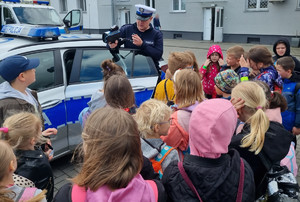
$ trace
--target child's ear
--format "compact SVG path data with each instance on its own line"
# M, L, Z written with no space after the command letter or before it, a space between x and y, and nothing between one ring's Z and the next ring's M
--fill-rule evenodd
M30 144L34 146L37 142L36 143L36 138L33 137L30 141Z
M24 73L23 72L19 74L17 78L22 81L25 81Z
M159 131L159 124L155 124L153 128L153 131L156 133L160 132Z
M11 160L10 164L9 165L9 171L13 171L13 173L16 169L14 160Z

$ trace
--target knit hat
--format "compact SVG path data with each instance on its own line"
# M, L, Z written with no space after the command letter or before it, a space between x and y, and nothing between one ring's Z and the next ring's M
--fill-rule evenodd
M214 45L210 46L210 47L207 54L207 59L209 59L210 55L215 52L219 53L219 54L222 60L223 58L223 56L221 48L219 45Z
M229 70L222 71L218 73L214 79L215 83L215 84L222 92L226 93L231 94L231 90L239 83L239 77L235 72L234 70L228 69Z
M190 151L191 155L194 155L206 158L219 158L223 154L228 153L228 146L234 133L236 127L237 115L236 110L229 100L219 98L202 101L192 112L189 124L189 138Z

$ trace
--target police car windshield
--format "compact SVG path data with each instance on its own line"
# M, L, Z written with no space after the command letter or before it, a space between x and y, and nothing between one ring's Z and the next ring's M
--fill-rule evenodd
M42 8L21 7L20 7L14 7L13 9L17 17L21 24L25 24L42 25L59 26L63 26L63 23L60 17L54 9Z

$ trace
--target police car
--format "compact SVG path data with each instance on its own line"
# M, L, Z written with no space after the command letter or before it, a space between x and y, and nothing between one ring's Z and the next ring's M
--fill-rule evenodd
M100 66L101 62L106 59L118 58L117 64L123 67L126 72L135 93L137 105L150 98L156 83L158 74L153 61L150 57L136 54L136 50L128 49L120 49L120 54L112 56L99 35L75 35L69 34L59 36L57 40L52 40L51 36L48 38L44 35L29 36L29 38L7 35L0 37L0 60L10 56L18 54L31 58L40 58L40 64L36 70L36 81L29 88L37 90L39 100L43 110L44 123L46 128L53 127L58 128L58 134L52 137L52 141L54 149L54 159L73 150L81 141L81 127L78 121L78 116L82 109L87 107L87 103L93 93L99 89L103 88L102 74ZM35 37L45 38L45 41L36 41ZM1 77L0 83L4 81ZM36 33L42 33L37 30Z
M12 33L20 31L21 26L28 28L29 27L39 27L43 26L52 27L58 27L60 34L67 33L73 30L83 30L82 21L82 12L80 9L76 9L72 10L67 14L63 20L61 19L59 15L53 7L49 6L49 1L22 0L0 0L0 24L1 29L6 25L12 25L7 27Z

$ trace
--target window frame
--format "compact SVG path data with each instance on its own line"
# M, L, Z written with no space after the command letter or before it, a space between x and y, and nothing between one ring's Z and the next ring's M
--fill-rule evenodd
M300 10L300 0L298 0L296 8L298 10Z
M82 11L83 12L87 12L87 7L86 0L79 0L77 1L78 5L78 9L79 7Z
M186 1L184 0L172 0L172 12L186 12L186 8L183 10L182 7L183 2L185 6L186 7ZM178 10L174 10L174 1L178 1Z
M249 3L249 1L252 1L250 0L246 0L246 10L249 11L268 11L269 9L269 1L267 0L267 8L261 8L257 7L259 6L261 1L264 1L262 0L255 0L256 2L256 8L250 8L248 7Z
M60 0L60 13L64 13L68 12L68 7L67 0ZM65 6L65 10L63 9Z

